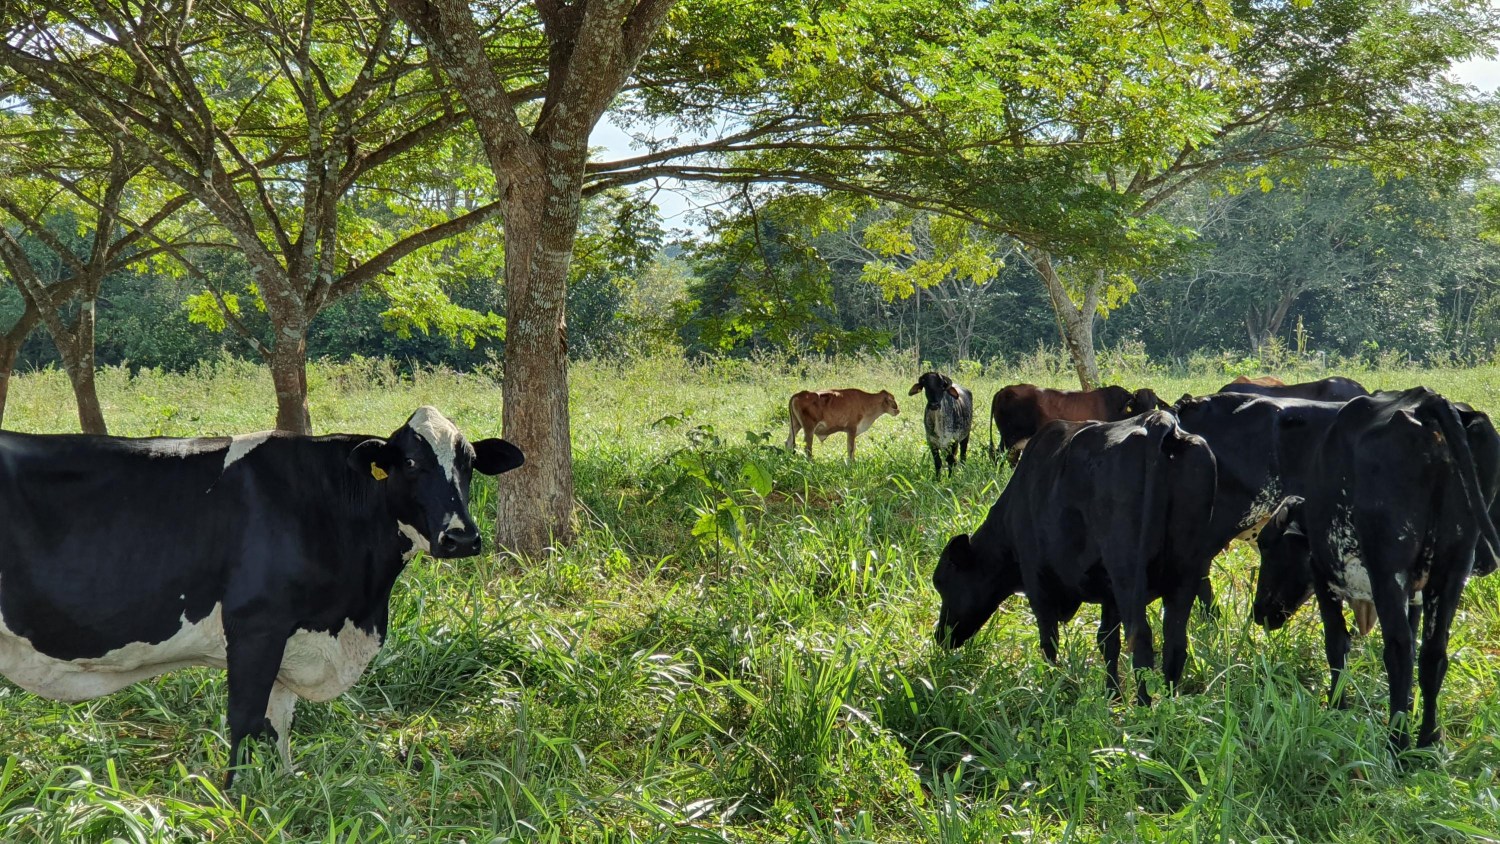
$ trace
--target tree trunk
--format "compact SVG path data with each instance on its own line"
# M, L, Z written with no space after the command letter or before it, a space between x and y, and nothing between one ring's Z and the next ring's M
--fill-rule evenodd
M1097 281L1087 289L1082 309L1074 305L1064 286L1047 251L1028 247L1031 263L1044 283L1053 307L1062 341L1071 358L1082 389L1087 390L1093 389L1099 380L1093 340L1094 319L1100 285Z
M96 298L86 298L81 304L76 324L71 331L53 335L54 342L74 392L82 433L102 436L108 433L96 387L95 320Z
M545 178L518 179L512 184L504 218L507 331L503 357L504 369L502 434L524 451L525 465L498 478L496 541L498 548L527 556L540 556L547 548L569 544L575 536L565 312L567 275L579 217L582 160L575 169L550 161Z
M17 321L0 339L0 428L3 428L3 420L8 398L8 388L16 359L22 346L40 319L38 311L28 303L23 313Z
M305 325L276 326L276 338L268 361L277 398L276 429L304 435L311 434L311 423L307 399L306 356L307 343Z

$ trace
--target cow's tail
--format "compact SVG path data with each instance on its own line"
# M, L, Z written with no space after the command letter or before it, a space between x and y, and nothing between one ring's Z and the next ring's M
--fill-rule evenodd
M993 406L989 417L989 454L992 460L998 461L999 457L995 444L995 432L997 423L995 417L995 412Z
M788 403L789 431L785 446L787 450L795 452L796 448L795 442L797 433L802 426L802 421L796 405L797 394L794 393Z
M1482 539L1489 544L1494 554L1500 557L1500 538L1491 519L1478 477L1474 459L1468 442L1466 429L1452 404L1439 395L1431 394L1423 400L1417 409L1419 420L1423 417L1436 423L1447 443L1466 501L1477 522Z
M1138 418L1145 424L1147 442L1145 453L1149 461L1149 471L1143 473L1146 488L1142 491L1140 516L1130 590L1132 594L1127 601L1116 598L1123 623L1132 624L1131 607L1144 608L1148 601L1148 572L1154 558L1165 550L1169 537L1168 526L1168 495L1171 479L1164 451L1164 440L1175 430L1175 425L1160 416L1149 414ZM1124 631L1129 649L1134 650L1134 636L1150 634L1127 626Z

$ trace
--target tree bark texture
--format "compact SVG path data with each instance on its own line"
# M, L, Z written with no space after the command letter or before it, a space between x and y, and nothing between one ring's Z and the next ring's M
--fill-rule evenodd
M81 304L75 324L71 329L50 331L75 395L81 430L87 434L104 435L108 433L96 387L95 319L96 299L87 297Z
M277 341L270 351L269 364L276 396L277 413L275 426L277 430L306 435L313 433L307 399L307 342L305 329L293 327L284 327L278 333Z
M22 315L16 322L0 339L0 428L2 428L8 397L8 388L16 359L22 346L40 319L39 312L28 304Z
M507 306L507 333L503 357L504 366L502 435L520 447L527 457L523 467L498 477L496 546L535 555L548 548L570 543L575 535L565 320L566 280L577 223L579 204L578 194L557 196L546 179L517 181L515 193L519 196L536 195L540 201L524 200L508 203L505 226ZM581 183L582 168L572 175L572 185Z
M1048 293L1057 321L1062 341L1071 358L1082 390L1094 389L1099 379L1093 337L1095 315L1101 283L1097 280L1087 288L1082 307L1075 305L1064 286L1049 253L1042 249L1029 248L1025 251Z

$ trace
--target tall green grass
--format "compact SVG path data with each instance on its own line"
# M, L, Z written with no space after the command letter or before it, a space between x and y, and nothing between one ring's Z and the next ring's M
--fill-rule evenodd
M1232 549L1214 568L1225 611L1217 626L1195 619L1184 693L1138 709L1108 699L1089 610L1065 629L1060 665L1043 663L1025 602L1012 598L970 645L949 654L930 642L938 601L927 579L947 536L977 527L1008 474L984 458L982 429L956 478L933 482L916 400L904 397L919 371L894 357L796 364L730 361L693 366L667 359L575 366L572 380L580 540L545 561L498 556L414 563L396 587L390 640L357 688L330 704L300 704L292 739L297 771L288 773L268 746L228 795L217 790L226 757L223 676L211 671L184 671L70 707L0 686L0 841L256 842L497 841L1359 841L1500 839L1500 577L1471 583L1457 623L1442 710L1448 741L1400 771L1385 752L1385 684L1378 633L1352 650L1350 709L1330 712L1322 703L1326 674L1315 612L1270 636L1246 623L1256 564L1249 549ZM269 426L269 377L256 367L224 361L184 376L106 370L99 387L114 434L235 434ZM499 433L500 388L492 377L425 371L403 377L382 361L313 367L310 402L316 429L388 433L418 404L436 404L473 437ZM892 389L905 409L860 438L856 463L844 464L841 436L815 447L815 461L784 452L786 396L803 387ZM72 431L76 420L62 374L40 373L16 378L6 424L25 431ZM1500 412L1500 371L1485 369L1356 373L1369 387L1427 386ZM985 411L996 387L1021 380L1068 386L1058 363L1040 357L1021 369L971 367L959 374ZM1167 400L1229 381L1222 373L1171 375L1105 360L1128 386L1151 385ZM483 479L475 487L474 514L490 530L495 486Z

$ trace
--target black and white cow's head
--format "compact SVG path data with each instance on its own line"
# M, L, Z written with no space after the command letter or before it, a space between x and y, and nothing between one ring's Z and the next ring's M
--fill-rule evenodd
M939 617L934 633L937 643L946 648L957 648L975 635L998 608L1004 599L1020 589L1021 579L1016 560L1006 547L995 547L997 560L989 562L980 559L968 534L951 537L941 554L931 579L942 600Z
M379 482L388 485L386 496L400 530L416 547L440 558L470 557L480 551L480 536L468 510L470 480L474 471L493 476L522 466L525 458L518 447L500 438L485 439L471 444L445 416L431 406L422 406L386 440L372 439L362 442L352 451L348 461L355 472L372 475Z
M958 398L960 394L957 387L950 377L936 372L926 372L920 376L908 393L913 396L921 392L925 391L928 407L936 407L941 401L945 393L954 398Z
M1304 529L1302 515L1304 498L1293 496L1285 499L1261 529L1256 539L1261 558L1252 613L1256 623L1268 630L1278 630L1312 596L1313 588L1310 545Z

